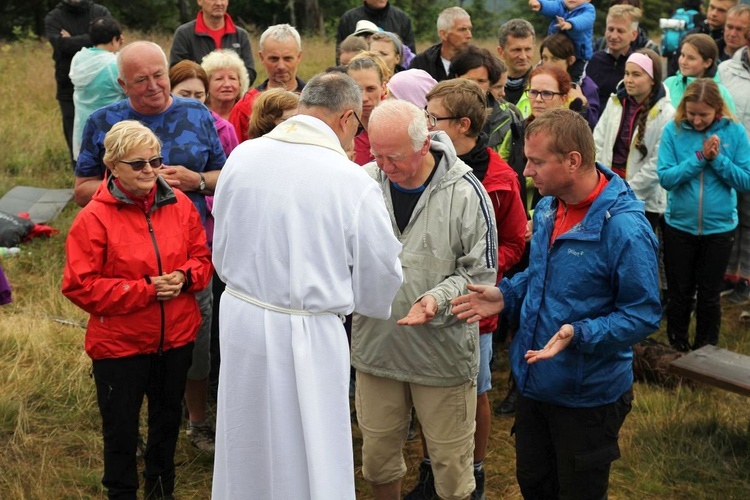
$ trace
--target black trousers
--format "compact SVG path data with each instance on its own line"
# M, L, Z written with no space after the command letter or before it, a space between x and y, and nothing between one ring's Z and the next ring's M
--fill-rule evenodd
M68 149L69 155L73 167L74 169L76 163L73 159L72 146L72 139L74 126L75 108L72 96L68 98L60 97L59 96L58 101L60 107L62 118L63 131Z
M631 388L616 402L592 408L569 408L541 402L521 396L518 401L514 431L516 436L517 478L524 499L556 499L595 500L606 499L611 462L620 457L618 442L619 431L632 405L633 394Z
M720 294L722 290L724 273L727 267L734 240L734 231L709 235L696 236L665 224L664 237L669 303L667 310L667 333L671 346L683 351L688 344L688 332L693 298L697 292L696 315L696 332L693 348L697 348L707 344L717 344L721 322Z
M174 455L181 423L182 400L184 395L187 371L191 363L193 343L158 354L141 355L93 361L93 370L102 424L104 443L104 473L102 484L107 488L110 499L136 499L139 485L137 471L136 450L139 432L139 417L144 395L148 398L148 434L144 458L147 498L159 498L173 494L175 476Z

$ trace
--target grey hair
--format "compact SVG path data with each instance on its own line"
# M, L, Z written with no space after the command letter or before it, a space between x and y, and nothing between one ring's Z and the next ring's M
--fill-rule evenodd
M167 57L163 49L156 43L149 41L142 40L140 41L136 41L127 45L120 50L117 57L118 76L123 80L125 80L123 73L124 60L130 51L146 46L157 49L162 56L164 63L164 68L165 72L168 72L169 68Z
M311 78L306 84L301 94L299 103L300 107L319 107L334 113L350 109L361 111L362 105L362 91L360 87L351 77L344 73L333 72L329 73L320 73Z
M500 47L505 47L509 37L518 38L527 38L530 36L535 38L535 31L533 25L525 19L511 19L502 25L499 29L498 37L499 41L498 43Z
M444 9L439 15L437 19L437 28L438 32L443 31L447 32L447 31L451 30L457 20L464 19L470 19L470 15L465 10L460 7L455 6Z
M727 17L732 16L750 15L750 5L742 4L736 4L727 11Z
M426 117L424 111L415 105L407 101L394 99L390 99L382 102L372 110L369 121L369 128L377 127L380 122L391 125L388 129L393 129L392 125L403 123L405 119L408 119L407 131L414 151L418 151L422 147L429 136Z
M243 61L235 51L230 49L215 50L204 56L201 62L201 66L206 71L209 81L213 73L222 70L232 70L236 72L239 78L240 88L239 96L241 97L247 92L249 85L249 75L246 67Z
M272 39L280 42L284 42L293 39L297 45L298 51L302 51L300 35L297 30L292 26L288 24L278 24L269 27L263 32L259 40L260 50L262 53L266 39L270 37Z

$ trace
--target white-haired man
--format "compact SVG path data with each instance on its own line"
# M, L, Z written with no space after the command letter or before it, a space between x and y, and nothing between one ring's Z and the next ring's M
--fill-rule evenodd
M401 480L406 471L402 449L407 437L412 407L416 410L429 453L436 491L441 499L467 499L474 490L473 458L479 348L478 327L456 321L450 311L450 301L465 291L467 283L495 283L497 267L497 235L492 205L486 192L470 167L458 158L448 136L442 130L429 135L425 112L407 101L388 100L373 110L370 120L370 142L375 161L363 167L380 185L390 213L394 232L404 246L401 255L405 283L396 294L390 319L377 319L354 314L352 333L352 364L357 370L356 406L358 421L363 437L362 458L364 478L372 485L376 499L400 498Z
M438 82L448 79L448 72L451 60L456 53L468 46L472 38L472 26L469 14L463 9L459 7L450 7L441 12L437 20L437 29L441 42L430 47L416 57L411 61L410 68L415 69L421 69L427 72Z
M262 33L259 42L260 47L259 56L268 76L264 82L247 92L236 104L232 110L229 121L234 125L239 141L242 142L249 139L248 128L254 102L259 94L269 88L283 88L300 94L306 83L297 77L297 71L302 55L301 38L296 29L288 24L272 25Z

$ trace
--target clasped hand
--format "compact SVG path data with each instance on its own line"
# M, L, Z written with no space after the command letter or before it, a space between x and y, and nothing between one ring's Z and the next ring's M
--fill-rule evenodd
M710 161L715 159L719 153L720 141L719 137L715 134L703 140L703 155L705 159Z
M155 288L156 292L157 300L169 300L175 298L180 294L185 282L185 276L182 271L176 270L174 272L160 276L154 276L150 277L151 281Z

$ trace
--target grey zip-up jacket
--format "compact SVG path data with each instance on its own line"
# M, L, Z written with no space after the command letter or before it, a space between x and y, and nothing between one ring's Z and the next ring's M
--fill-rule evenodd
M365 170L380 184L396 235L403 246L400 257L403 269L404 281L393 302L391 319L379 320L354 314L352 333L352 364L357 370L381 377L432 386L453 386L477 380L479 353L477 324L470 325L455 318L450 312L450 300L466 292L466 283L494 285L496 281L497 253L497 234L492 206L486 191L467 165L458 158L446 134L438 132L432 135L431 150L441 152L442 158L430 183L422 195L403 233L399 232L395 219L388 178L374 162L366 165ZM407 315L411 305L428 293L437 299L438 311L434 319L426 325L413 327L395 325L397 320Z

